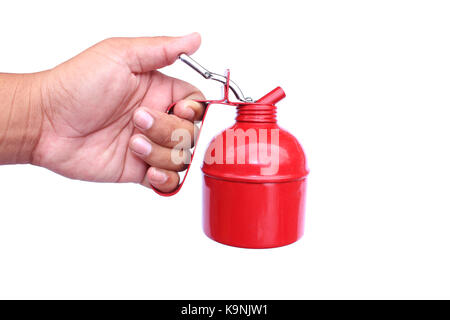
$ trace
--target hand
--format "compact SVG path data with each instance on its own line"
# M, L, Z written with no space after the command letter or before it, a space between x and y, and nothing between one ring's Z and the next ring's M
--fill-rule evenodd
M180 141L171 141L171 134L174 129L181 128L190 134L189 148L193 140L194 126L193 121L201 119L204 106L190 99L204 99L202 93L193 86L183 81L169 77L155 70L173 63L181 53L193 54L200 45L200 35L192 34L184 37L126 38L114 38L105 40L88 49L72 59L40 75L41 100L43 119L40 137L32 155L32 163L49 169L67 177L84 180L106 182L135 182L147 186L151 184L163 192L170 192L180 183L177 171L185 170L186 165L172 161L173 147L180 148ZM174 116L164 113L170 104L179 100L174 109ZM183 158L190 159L188 151L182 149L175 154Z

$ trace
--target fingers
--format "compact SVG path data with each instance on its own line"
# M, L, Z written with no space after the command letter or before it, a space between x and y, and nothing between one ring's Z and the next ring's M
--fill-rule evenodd
M198 121L202 119L203 117L204 111L205 109L204 104L193 100L186 99L179 101L174 107L174 114L179 117L191 121Z
M204 96L200 90L191 84L185 81L165 75L157 71L152 71L152 82L148 92L152 94L147 94L142 101L141 105L149 107L149 108L163 112L167 112L167 107L175 102L179 103L173 112L178 116L191 121L192 113L183 111L185 107L192 107L196 118L201 118L204 108L203 104L192 101L193 105L189 106L187 102L190 100L205 100Z
M201 91L196 88L190 84L181 80L174 79L174 83L173 92L174 97L177 102L174 108L174 114L181 118L186 119L192 121L197 121L202 119L205 107L204 103L201 103L193 100L205 100L205 98Z
M132 152L148 164L155 167L173 171L184 171L190 162L191 155L189 151L185 149L172 149L161 146L153 142L143 135L142 134L138 134L131 137L129 146Z
M139 134L132 137L130 141L130 148L134 154L151 166L147 171L146 176L142 184L148 187L150 185L162 192L171 192L179 185L179 174L175 171L184 171L190 160L190 155L189 151L166 148L154 143L141 134Z
M171 89L171 95L146 95L141 103L151 107L141 107L136 110L133 119L134 126L142 133L131 136L130 148L135 155L151 166L142 184L146 186L151 185L163 192L173 191L179 185L179 177L177 171L185 170L191 159L191 154L187 149L191 148L195 138L196 128L192 121L201 120L205 109L204 104L191 100L193 99L204 100L205 98L199 90L187 82L166 76L154 70L152 85L152 92L162 92L167 88ZM178 101L174 107L172 116L166 113L167 108L171 101ZM165 99L169 97L169 102Z
M128 38L113 38L105 40L103 44L112 47L123 54L122 56L132 72L139 73L148 72L172 64L181 53L193 54L199 47L202 39L198 33L193 33L188 35L180 37L150 37Z
M194 123L176 116L154 110L144 107L139 107L136 111L133 117L134 125L147 137L152 141L164 147L182 149L188 149L192 147L194 139ZM192 112L192 117L195 117L195 112L190 108L185 109Z
M147 172L146 177L149 183L154 187L160 191L165 192L170 192L174 190L178 186L179 182L179 175L175 172L162 169L153 167L150 167Z

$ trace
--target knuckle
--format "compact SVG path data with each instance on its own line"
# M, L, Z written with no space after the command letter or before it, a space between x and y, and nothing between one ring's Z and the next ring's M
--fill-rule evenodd
M113 46L121 39L117 37L109 37L111 38L107 38L101 41L100 44L109 46Z
M173 130L171 134L170 130L168 133L161 136L160 141L162 145L167 146L172 146L174 143L173 138L173 134L172 136Z

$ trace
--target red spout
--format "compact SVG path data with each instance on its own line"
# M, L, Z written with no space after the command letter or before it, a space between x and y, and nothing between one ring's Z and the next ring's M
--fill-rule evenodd
M286 95L284 91L281 87L278 87L273 90L262 97L258 100L255 102L263 104L269 104L274 105L281 100L286 97Z

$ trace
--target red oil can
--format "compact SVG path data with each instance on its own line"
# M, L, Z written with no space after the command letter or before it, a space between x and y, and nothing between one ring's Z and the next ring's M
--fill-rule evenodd
M307 168L304 152L296 138L278 126L276 118L276 106L270 102L279 100L285 95L281 88L277 88L254 104L244 104L237 107L236 123L215 137L208 147L203 164L203 228L207 236L214 240L227 245L248 248L267 248L283 246L295 242L303 235Z
M186 55L181 55L179 58L207 79L217 80L224 84L224 100L199 101L206 104L205 116L212 104L225 104L237 107L236 123L216 136L211 142L206 152L202 168L203 174L203 228L206 235L217 242L232 246L246 248L272 248L290 244L298 240L303 234L306 191L306 179L308 171L304 152L297 139L277 124L275 104L286 96L280 86L254 103L244 96L237 85L229 79L229 72L226 77L210 72ZM190 164L182 181L173 193L165 193L154 189L159 195L168 196L176 194L182 187L189 171ZM230 88L240 102L229 102L228 95ZM174 104L167 109L169 113L172 109ZM196 146L191 156L195 154Z

